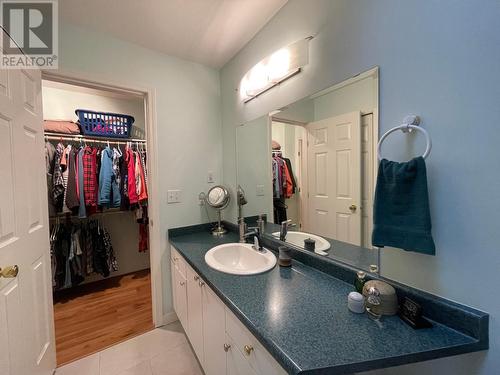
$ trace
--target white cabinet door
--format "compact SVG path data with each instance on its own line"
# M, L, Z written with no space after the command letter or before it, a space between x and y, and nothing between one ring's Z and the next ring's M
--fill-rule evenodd
M226 334L226 341L229 346L229 348L226 354L227 370L226 375L256 375L255 371L252 368L246 359L243 355L239 350L237 346L230 336ZM259 374L262 375L269 375L267 374Z
M0 278L0 375L51 375L56 365L49 243L47 191L45 168L41 86L41 74L39 70L1 70L0 71L0 267L4 272ZM8 37L0 28L0 36L7 44Z
M173 270L175 277L174 283L176 291L174 292L176 300L175 305L176 313L183 327L186 332L188 331L188 321L187 298L187 284L186 280L179 270L177 269Z
M199 361L203 365L204 364L203 357L203 326L202 291L202 282L198 275L188 266L186 270L187 284L188 323L188 328L187 333L192 346L197 356Z
M202 289L203 323L204 357L204 370L206 375L226 375L226 354L224 350L224 344L226 344L225 331L225 306L222 302L208 286L204 285Z
M177 298L176 275L176 271L175 262L172 257L170 261L171 267L171 275L172 295L172 299L174 310L177 313L178 308L177 303Z

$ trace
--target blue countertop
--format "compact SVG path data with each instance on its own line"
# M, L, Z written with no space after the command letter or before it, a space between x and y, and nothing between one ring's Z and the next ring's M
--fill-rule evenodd
M348 283L294 260L291 268L276 267L267 273L250 276L238 276L226 274L211 269L204 260L205 253L212 247L219 244L238 241L238 236L231 232L220 238L214 237L206 230L191 230L183 234L170 235L170 242L194 269L283 367L289 374L344 374L432 359L485 349L485 342L435 322L432 328L415 330L404 323L396 316L383 318L378 322L370 319L367 315L351 313L347 308L347 294L355 289Z

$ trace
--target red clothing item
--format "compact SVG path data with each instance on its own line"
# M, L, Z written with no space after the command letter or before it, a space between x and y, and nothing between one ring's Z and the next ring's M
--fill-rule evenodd
M139 195L138 200L142 202L143 201L148 199L147 184L146 185L145 174L142 165L143 164L139 162L138 165L140 170L141 186L141 190ZM138 153L136 157L140 158L139 154Z
M292 181L291 174L286 163L284 163L284 171L286 178L286 189L284 189L284 197L288 199L292 197L293 193L293 186Z
M97 149L88 146L84 148L83 163L84 186L83 187L84 191L85 205L90 207L97 206L97 189L98 185L97 176Z
M148 225L146 224L139 224L139 252L145 252L147 251L149 247L148 240Z
M138 203L139 198L138 197L136 190L135 166L135 162L133 152L130 148L126 148L126 159L128 171L128 195L129 201L131 205Z

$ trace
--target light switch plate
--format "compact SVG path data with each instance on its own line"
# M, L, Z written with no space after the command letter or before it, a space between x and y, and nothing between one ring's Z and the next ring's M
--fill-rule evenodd
M264 185L256 185L256 195L259 196L264 196L265 194L265 189Z
M168 190L167 193L167 203L177 203L181 202L181 190Z

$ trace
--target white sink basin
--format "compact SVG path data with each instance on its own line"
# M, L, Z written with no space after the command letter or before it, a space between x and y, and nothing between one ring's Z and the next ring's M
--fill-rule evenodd
M257 251L253 249L251 244L235 243L229 243L214 247L205 254L205 261L213 269L226 273L238 275L251 275L265 272L273 268L276 263L276 256L269 250Z
M326 255L326 251L330 249L330 243L325 239L319 236L312 234L304 232L292 231L288 231L286 238L286 242L304 249L304 240L310 238L315 241L315 252L322 255ZM280 232L275 232L271 234L278 239L280 235Z

